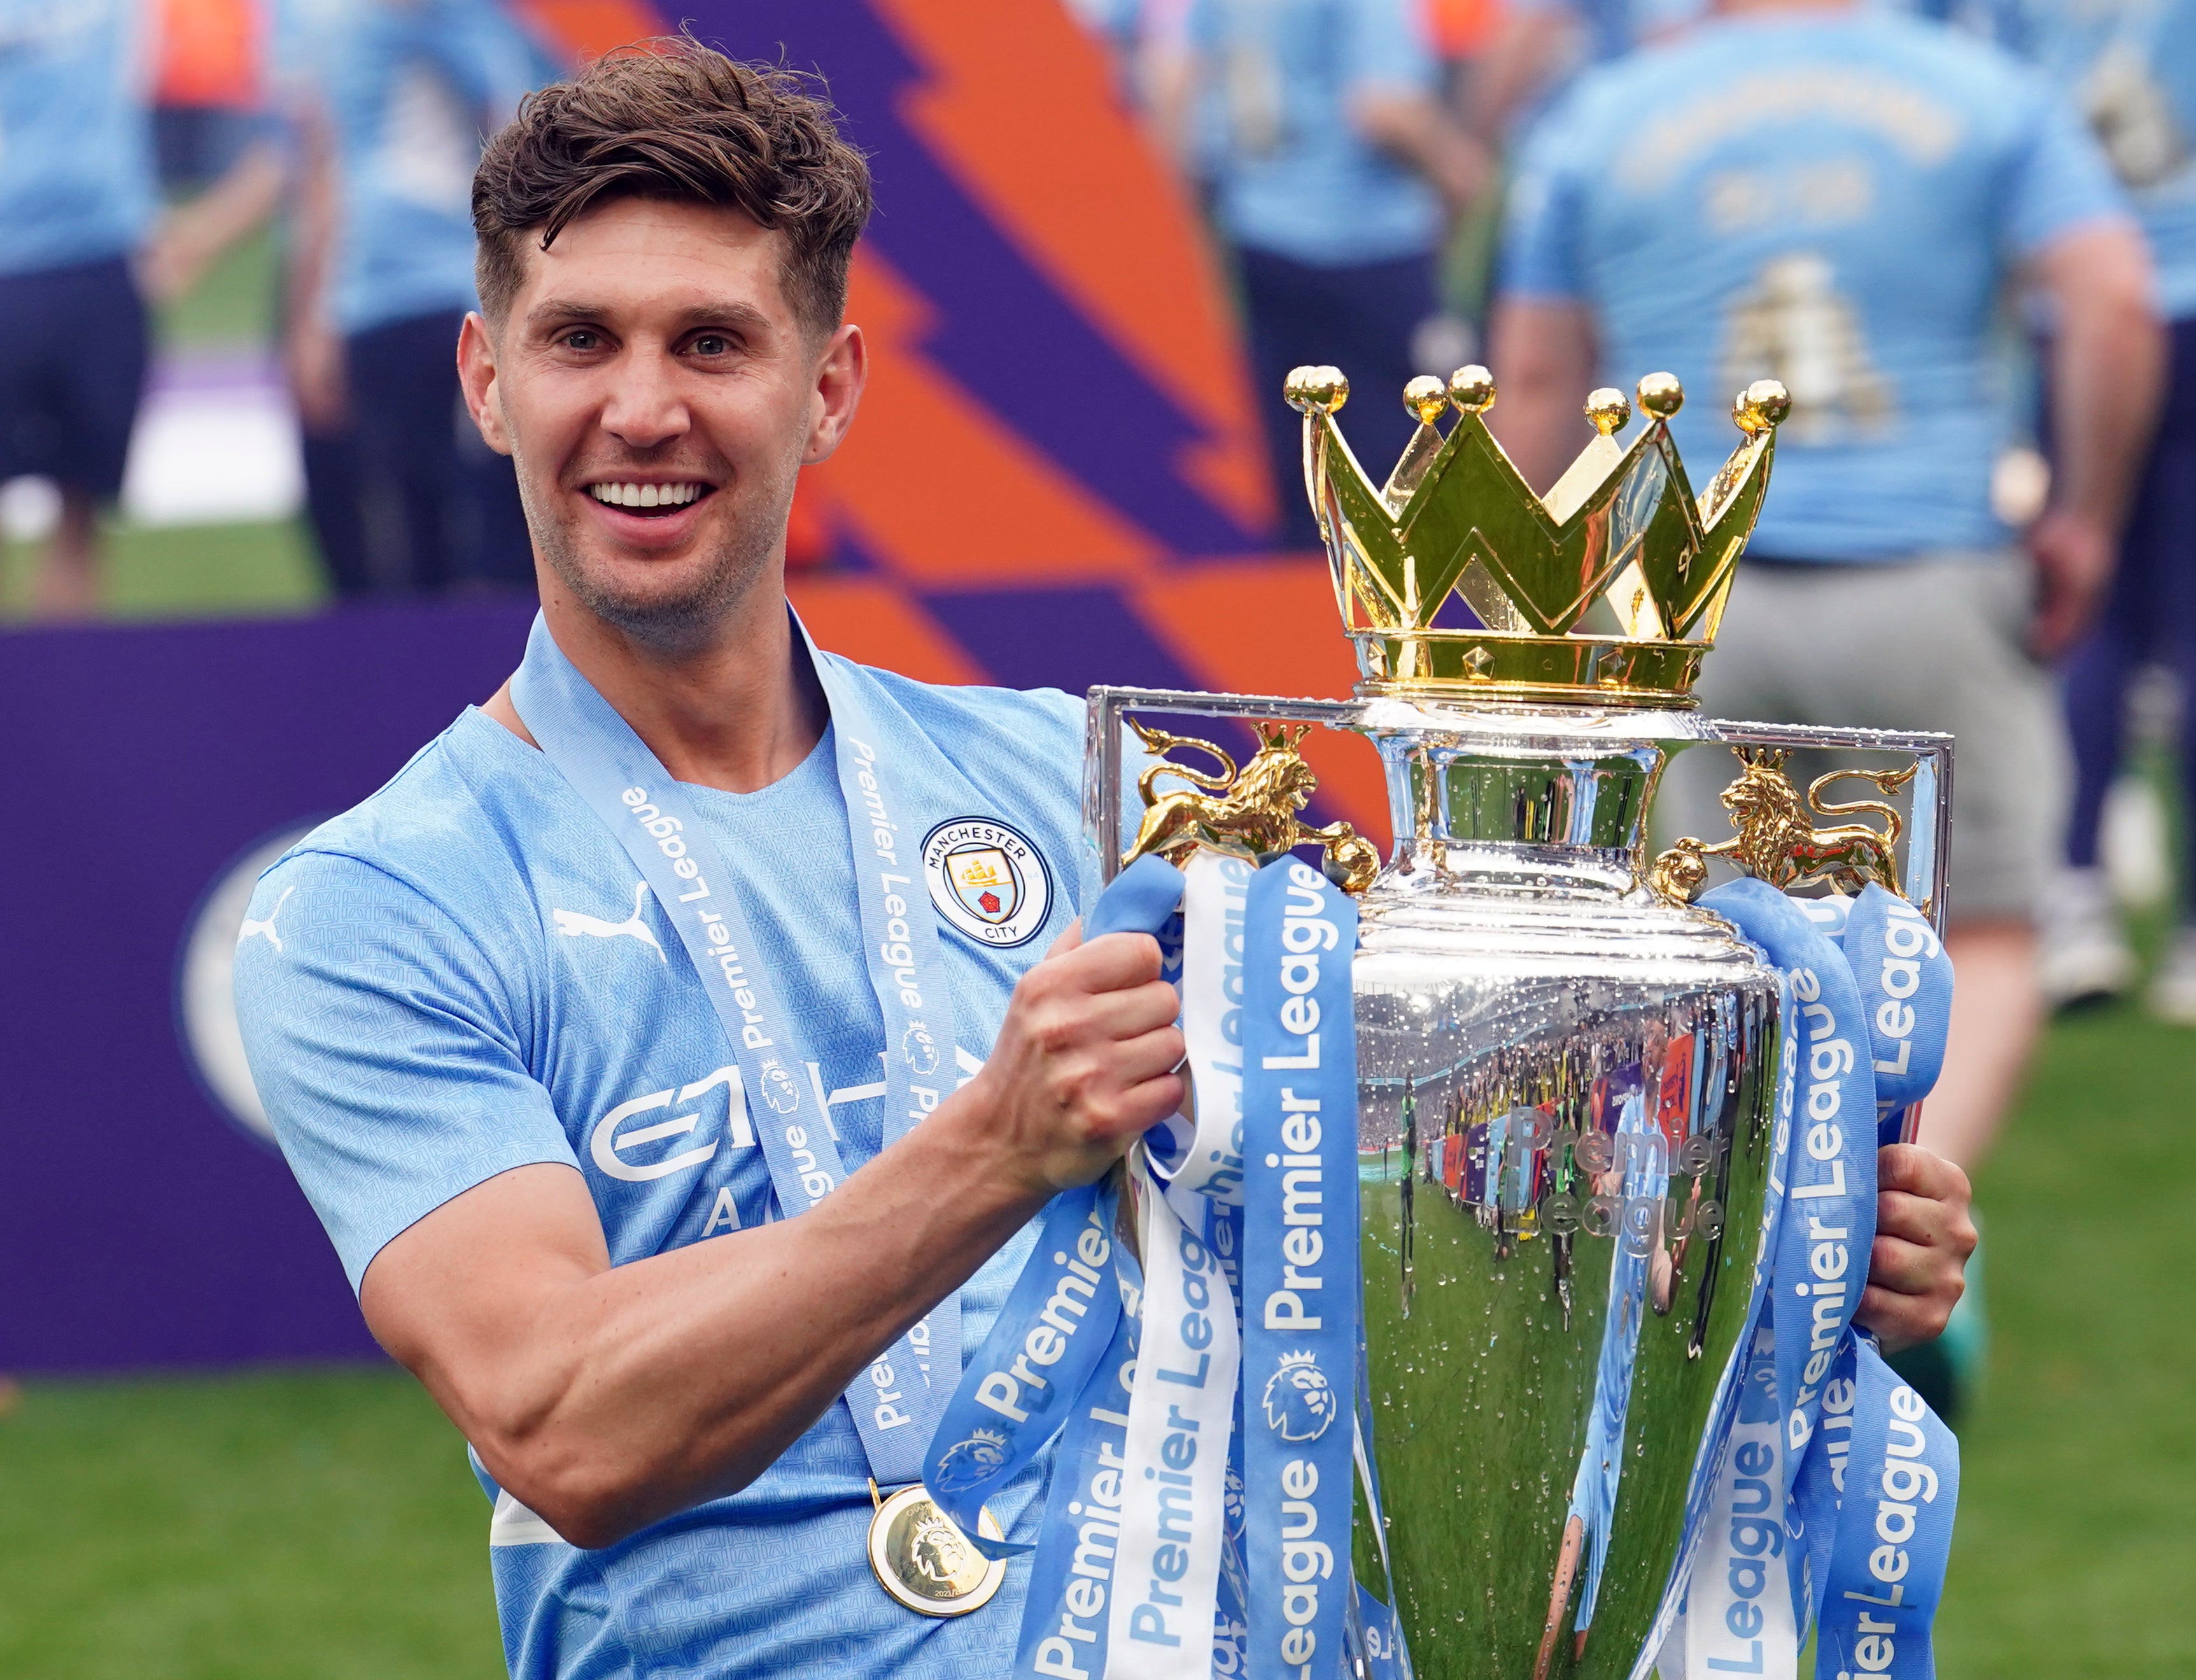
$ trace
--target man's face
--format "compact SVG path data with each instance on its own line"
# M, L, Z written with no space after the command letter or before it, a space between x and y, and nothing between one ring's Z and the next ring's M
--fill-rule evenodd
M864 370L859 330L843 326L825 339L801 326L780 285L786 240L731 208L624 199L575 219L545 253L533 237L523 237L526 276L497 332L469 317L459 352L468 404L489 444L512 455L534 542L566 590L592 613L638 639L671 649L701 644L758 582L778 578L786 518L800 465L828 457L851 420Z

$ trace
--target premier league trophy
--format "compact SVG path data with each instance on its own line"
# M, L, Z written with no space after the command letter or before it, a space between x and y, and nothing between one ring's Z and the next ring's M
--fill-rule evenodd
M1684 395L1668 374L1639 382L1640 427L1622 393L1597 390L1586 407L1598 435L1545 498L1532 494L1485 426L1494 382L1473 367L1407 388L1419 430L1384 484L1365 475L1336 425L1348 384L1334 368L1297 369L1286 395L1304 418L1305 476L1364 680L1346 702L1100 688L1092 693L1086 802L1094 869L1104 879L1149 854L1183 865L1216 852L1240 872L1309 842L1358 909L1354 971L1361 1341L1359 1465L1347 1666L1309 1658L1309 1634L1260 1662L1255 1631L1242 1657L1251 1672L1403 1671L1426 1680L1520 1680L1646 1673L1674 1609L1673 1567L1700 1519L1756 1282L1780 1088L1780 976L1725 918L1696 904L1715 858L1777 889L1886 887L1933 925L1942 900L1950 756L1945 737L1716 724L1690 697L1767 485L1785 391L1765 380L1737 400L1737 447L1696 499L1667 431ZM1396 844L1386 863L1346 825L1302 823L1315 778L1297 749L1308 726L1355 731L1379 750ZM1309 1440L1349 1406L1345 1377L1303 1352L1264 1378L1250 1364L1260 1303L1244 1282L1243 1431ZM1731 834L1650 850L1647 823L1666 765L1689 750L1728 764ZM1115 1610L1107 1673L1206 1672L1201 1653L1168 1670L1122 1644L1137 1625ZM1784 774L1789 753L1830 748L1860 755L1800 792ZM1245 762L1193 732L1198 719L1257 725L1258 748ZM1864 776L1884 797L1829 804L1824 783ZM1125 1561L1110 1583L1114 1598L1146 1593ZM1084 1670L1072 1614L1056 1660ZM1259 1264L1254 1223L1242 1263Z

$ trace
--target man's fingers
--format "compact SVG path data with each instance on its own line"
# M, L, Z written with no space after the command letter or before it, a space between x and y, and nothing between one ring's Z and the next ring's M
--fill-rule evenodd
M1173 1025L1179 1013L1179 1000L1170 985L1155 979L1133 988L1097 993L1080 1001L1078 1006L1093 1038L1118 1041L1137 1038L1157 1029Z
M1942 1334L1959 1292L1956 1290L1945 1295L1916 1296L1898 1294L1871 1285L1864 1291L1855 1316L1859 1324L1877 1334L1885 1353L1893 1354L1935 1339Z
M1123 1111L1129 1120L1128 1136L1138 1135L1179 1110L1186 1095L1186 1083L1181 1076L1167 1071L1129 1088L1122 1095Z
M1069 951L1048 957L1045 961L1062 963L1062 977L1083 990L1096 993L1138 986L1157 979L1162 972L1162 959L1157 939L1142 932L1114 932L1078 944Z
M1060 957L1079 948L1084 942L1080 917L1071 921L1047 950L1046 960Z
M1960 1277L1960 1268L1942 1248L1916 1244L1899 1238L1878 1234L1871 1251L1868 1285L1904 1296L1919 1296L1941 1290Z
M1136 1086L1179 1068L1186 1054L1186 1042L1180 1030L1170 1024L1116 1044L1112 1067L1124 1086Z
M1878 1153L1878 1183L1880 1191L1899 1191L1938 1200L1966 1202L1972 1194L1967 1175L1961 1168L1920 1146L1902 1143L1882 1146Z
M1948 1202L1893 1191L1879 1193L1876 1226L1877 1234L1897 1237L1921 1245L1941 1245L1957 1253L1962 1260L1974 1246L1974 1228L1962 1210Z

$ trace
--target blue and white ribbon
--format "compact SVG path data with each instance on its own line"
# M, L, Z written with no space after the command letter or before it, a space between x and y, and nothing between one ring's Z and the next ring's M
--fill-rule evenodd
M1705 896L1703 904L1731 919L1779 970L1784 989L1784 1062L1764 1249L1747 1335L1734 1359L1728 1408L1702 1451L1714 1474L1705 1510L1692 1510L1671 1597L1684 1608L1656 1661L1666 1680L1713 1680L1733 1674L1792 1677L1806 1631L1819 1624L1824 1658L1838 1628L1840 1674L1930 1674L1929 1624L1940 1588L1956 1492L1956 1446L1919 1397L1890 1377L1869 1337L1852 1327L1875 1237L1875 1148L1902 1135L1904 1113L1926 1094L1941 1065L1953 977L1933 930L1904 902L1873 886L1855 900L1790 900L1758 880L1740 880ZM1864 1510L1854 1501L1855 1478L1874 1477L1893 1490ZM1879 1505L1887 1534L1864 1545Z
M1249 1673L1257 1680L1339 1672L1354 1591L1350 1567L1361 1295L1355 1021L1349 973L1356 944L1356 906L1315 870L1292 859L1260 870L1250 888L1245 996L1245 1458L1250 1602Z
M799 1071L807 1059L758 955L728 869L679 784L626 721L565 657L538 615L511 694L523 722L550 763L618 840L675 929L728 1038L739 1071L736 1121L751 1121L785 1216L808 1211L847 1176L829 1116L805 1097ZM902 803L895 772L898 753L910 747L878 731L855 670L807 645L829 706L859 886L866 966L887 1028L886 1143L903 1135L955 1085L955 1025L928 892L918 882L915 851L926 824ZM878 1483L910 1484L922 1476L924 1454L961 1368L958 1294L948 1296L858 1376L844 1396Z

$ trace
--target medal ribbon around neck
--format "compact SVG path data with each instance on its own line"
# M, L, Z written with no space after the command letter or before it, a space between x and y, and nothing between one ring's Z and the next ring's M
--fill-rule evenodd
M1732 920L1783 979L1783 1063L1771 1186L1749 1317L1696 1469L1679 1564L1650 1651L1663 1680L1714 1680L1734 1671L1792 1680L1808 1629L1819 1625L1823 1670L1922 1680L1933 1672L1930 1632L1948 1555L1958 1481L1957 1442L1918 1395L1888 1371L1869 1334L1852 1326L1875 1233L1879 1114L1889 1121L1926 1094L1942 1063L1953 977L1935 932L1910 905L1872 885L1853 901L1789 899L1758 880L1740 880L1705 896L1702 904Z
M721 856L680 788L638 735L562 653L538 615L511 690L515 708L549 762L618 839L676 930L732 1047L740 1070L740 1096L762 1148L778 1203L788 1218L809 1210L847 1175L828 1113L803 1099L803 1050L764 970ZM933 912L911 851L923 831L893 792L891 743L879 737L850 672L818 650L800 631L829 702L860 893L865 964L886 1024L884 1144L890 1146L954 1087L956 1037ZM844 1396L879 1485L910 1484L922 1476L922 1455L961 1371L958 1295L949 1296L855 1380Z

